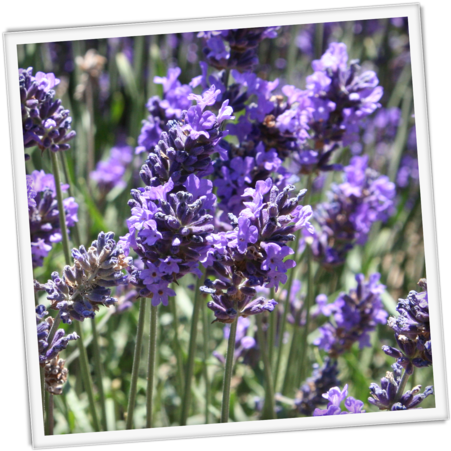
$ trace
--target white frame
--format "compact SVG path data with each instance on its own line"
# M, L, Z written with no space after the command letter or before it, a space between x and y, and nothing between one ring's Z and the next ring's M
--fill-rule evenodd
M299 12L245 16L194 19L115 25L4 33L5 61L10 118L11 143L18 240L19 268L21 279L21 292L23 311L32 436L33 447L37 449L58 447L138 442L158 440L178 439L330 428L444 420L449 418L449 413L441 303L431 157L429 139L420 10L419 4L400 5ZM33 356L38 355L35 315L30 306L34 304L33 273L31 261L23 143L17 72L18 67L17 46L21 44L107 38L111 37L149 35L233 28L316 23L396 17L408 17L419 165L425 250L432 332L434 339L434 374L435 408L393 412L374 412L363 415L353 415L286 419L136 430L44 436L39 368Z

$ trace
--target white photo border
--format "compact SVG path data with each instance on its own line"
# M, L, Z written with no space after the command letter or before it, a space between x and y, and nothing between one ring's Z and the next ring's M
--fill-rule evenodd
M10 128L18 245L19 266L24 325L26 358L31 421L32 442L34 449L75 446L126 443L246 434L267 433L329 428L347 427L444 420L449 419L449 414L438 259L438 252L426 94L425 73L421 27L421 16L419 3L398 5L332 9L319 11L302 11L271 14L191 19L116 25L105 25L31 31L20 31L4 33L5 62L10 116ZM434 376L435 408L390 412L373 412L362 415L329 416L173 427L49 436L44 435L39 367L36 363L38 348L36 337L36 323L34 309L29 308L34 302L33 273L30 255L30 243L21 117L17 77L18 65L17 46L23 44L149 35L235 28L287 25L362 20L408 16L413 89L415 110L426 267L427 271L431 329L434 339Z

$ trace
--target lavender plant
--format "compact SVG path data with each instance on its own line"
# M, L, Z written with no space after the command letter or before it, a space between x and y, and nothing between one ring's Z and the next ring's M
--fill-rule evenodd
M69 141L75 137L76 132L71 129L71 119L69 110L64 109L59 99L54 100L55 94L54 88L61 82L53 73L45 73L39 71L33 76L33 67L27 69L19 69L19 80L22 116L24 143L24 148L30 148L36 146L42 151L49 149L53 152L63 151L70 148ZM26 153L26 159L30 157Z
M382 306L381 295L385 291L385 286L379 283L380 274L376 273L370 276L369 281L365 283L365 279L363 274L356 275L357 287L350 290L349 294L343 292L333 303L327 304L327 297L318 295L317 304L322 314L330 318L329 322L319 328L321 336L315 340L314 344L325 350L331 357L335 358L350 349L356 341L361 349L366 346L371 346L369 332L374 331L377 324L385 324L387 317L387 313Z
M52 174L46 174L42 171L33 171L32 174L27 176L27 188L29 219L30 223L31 247L33 267L42 266L44 258L47 257L52 248L53 244L62 241L62 234L60 226L60 218L56 196L55 181ZM73 227L78 220L78 205L73 197L68 197L63 200L67 228ZM63 192L67 191L69 187L66 183L60 188Z

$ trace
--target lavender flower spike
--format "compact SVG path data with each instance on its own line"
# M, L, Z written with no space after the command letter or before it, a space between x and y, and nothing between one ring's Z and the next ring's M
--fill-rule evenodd
M327 393L323 394L324 398L329 401L326 409L322 409L316 408L314 412L313 411L313 416L326 416L335 415L354 414L365 413L365 410L362 410L363 406L363 402L352 397L347 395L348 391L348 385L344 385L346 386L341 391L339 387L334 387L330 389ZM341 405L343 400L347 411L341 411Z
M61 318L64 323L70 324L73 320L82 321L86 318L95 318L95 312L99 310L99 305L110 306L116 304L116 299L111 297L111 287L128 283L128 277L123 274L122 270L128 267L131 259L125 256L121 246L115 244L113 232L101 232L87 251L83 245L78 249L73 249L72 254L74 261L73 267L65 266L61 277L57 272L51 273L51 279L45 284L35 284L36 288L47 292L47 298L51 303L51 308L59 310Z
M52 394L59 395L62 393L63 386L67 379L68 374L68 370L64 367L65 361L59 358L59 353L67 347L69 341L78 339L79 337L75 332L66 336L63 329L57 330L50 344L48 342L48 338L53 322L53 318L49 317L45 318L48 313L43 305L37 305L36 310L37 334L39 350L39 365L44 368L44 385L46 390Z
M29 67L28 69L19 69L19 80L21 103L24 144L25 148L36 146L42 151L49 149L54 152L70 149L69 141L75 137L76 132L71 130L71 119L69 110L64 109L59 99L54 100L55 93L54 89L61 81L52 73L46 74L42 72L38 72L33 76L33 68Z
M369 281L365 283L363 274L356 275L357 287L350 290L349 294L343 293L331 304L326 304L325 296L318 296L317 301L322 312L326 316L332 316L333 320L320 327L321 336L315 340L314 344L325 350L332 357L336 357L348 350L355 342L359 343L361 349L366 346L370 346L369 332L374 331L377 324L385 324L387 317L387 312L383 309L381 294L385 290L385 286L379 283L380 274L375 273L370 276Z
M291 259L283 261L283 258L294 252L287 246L287 242L294 240L294 232L303 228L311 228L309 221L312 214L311 207L298 205L307 190L302 191L297 196L289 197L294 186L287 186L280 192L271 179L258 181L255 188L247 188L243 196L245 208L241 211L239 218L230 213L230 221L234 229L228 232L221 232L210 236L211 247L208 252L205 264L209 268L207 274L217 276L215 282L207 279L202 290L211 294L213 300L207 304L220 322L231 323L238 317L258 314L266 310L273 311L276 304L275 300L266 300L263 296L254 299L257 293L256 288L262 287L278 289L279 283L285 283L287 279L286 272L297 264Z

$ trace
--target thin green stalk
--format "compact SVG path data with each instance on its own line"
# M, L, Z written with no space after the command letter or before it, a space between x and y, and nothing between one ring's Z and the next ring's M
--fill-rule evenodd
M65 212L63 204L63 199L61 187L61 183L59 163L56 152L50 152L51 156L52 165L53 173L55 181L55 186L57 198L59 214L59 219L62 237L63 251L64 251L65 261L67 265L71 265L71 256L67 229Z
M263 331L263 327L262 314L256 315L257 327L257 333L259 344L260 349L260 353L262 357L264 370L265 380L265 406L263 410L262 419L276 419L275 408L274 387L272 377L270 362L268 352L268 348Z
M178 319L176 302L175 298L171 300L170 299L169 304L173 320L172 322L174 335L173 344L173 348L175 353L176 363L176 378L177 392L180 398L182 398L183 388L183 376L184 378L183 369L183 361L178 331L179 327L179 323Z
M79 336L77 343L80 353L80 366L83 383L88 396L90 413L91 413L93 424L95 431L100 431L100 426L96 412L92 381L90 373L88 359L86 349L84 345L83 337L80 322L74 320L73 324L76 332Z
M147 405L146 427L151 429L152 425L153 402L153 393L155 373L156 348L157 334L157 326L158 306L151 305L150 310L150 340L149 353L148 364L147 387L147 400L146 407Z
M50 418L53 422L53 406L51 410L50 407L50 393L47 391L45 391L45 408L46 412L45 431L45 435L53 435L53 427L51 427L51 423ZM49 411L52 410L51 412Z
M208 315L206 309L202 309L203 333L203 342L204 360L203 371L205 386L205 424L209 424L209 415L210 401L210 385L208 373L208 366L207 362L210 356L209 345L209 339L210 335Z
M282 318L280 323L279 332L278 352L276 364L274 371L274 386L276 390L277 388L278 378L280 370L281 362L284 346L283 337L284 337L287 321L287 317L290 305L290 300L294 278L296 272L296 268L292 268L289 274L287 293L286 298L284 302ZM295 237L295 242L294 246L295 252L295 261L298 262L299 253L298 251L299 247L300 235L300 231L297 231Z
M47 415L48 429L48 435L53 435L54 433L54 395L50 393L49 392L48 403Z
M52 343L52 342L61 320L60 314L59 310L58 313L56 317L54 318L52 326L49 333L48 339L48 343Z
M191 322L190 340L189 343L188 358L186 367L184 395L182 403L182 411L180 425L186 425L190 407L191 393L191 388L194 366L194 357L195 359L197 333L200 309L202 301L202 296L200 290L201 283L203 282L204 276L204 272L201 277L197 280L195 292L195 297Z
M126 425L126 429L132 429L133 421L133 417L136 400L137 388L137 384L139 368L143 338L144 323L145 317L145 306L146 304L145 299L141 299L136 301L139 305L139 314L137 331L133 362L130 389L128 403Z
M220 423L227 423L229 419L230 391L231 378L232 376L234 359L235 343L237 327L238 319L231 324L227 350L225 370L224 374L223 383L223 394L222 399L221 418Z
M58 152L61 156L62 165L65 178L66 182L69 186L68 191L69 196L73 198L73 192L72 188L74 184L70 174L67 162L66 153L64 152ZM78 222L76 222L73 227L73 241L78 248L81 243L81 241L79 229Z
M398 388L394 403L397 403L400 399L404 393L407 382L409 378L409 373L408 375L407 371L404 371L399 385Z
M277 316L276 314L274 315L270 315L269 319L268 338L268 357L270 366L272 367L273 359L273 353L274 349L277 324ZM270 299L275 299L275 293L274 288L270 288Z
M40 371L41 391L42 409L43 411L43 420L45 417L45 369L44 367L40 367Z
M301 351L300 361L298 367L300 371L301 379L299 382L304 380L306 376L306 371L307 367L306 363L307 355L307 343L309 331L310 321L310 309L313 302L314 290L314 286L312 266L312 251L309 245L307 251L307 296L305 300L305 305L306 319L301 342L300 353ZM295 383L298 383L297 379Z
M101 423L103 432L108 430L107 423L106 402L104 390L103 385L103 372L101 360L101 356L99 342L98 333L96 323L96 319L92 317L91 321L93 334L93 340L94 362L95 372L101 407Z

